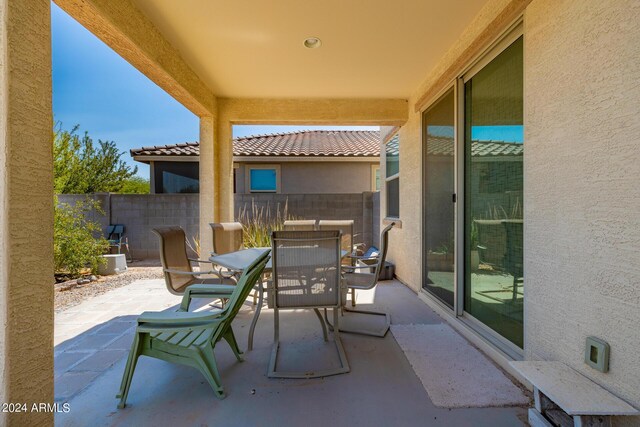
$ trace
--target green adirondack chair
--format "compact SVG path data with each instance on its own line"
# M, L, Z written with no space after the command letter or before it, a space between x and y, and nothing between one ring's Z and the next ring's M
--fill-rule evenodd
M221 399L225 397L214 354L214 348L217 342L225 338L238 360L242 361L241 353L234 335L231 324L256 282L260 277L269 258L269 250L265 250L243 273L225 308L221 310L202 312L143 312L137 320L138 324L123 376L119 392L116 398L120 399L118 408L124 408L138 358L143 355L194 367L200 370L212 387L216 396Z

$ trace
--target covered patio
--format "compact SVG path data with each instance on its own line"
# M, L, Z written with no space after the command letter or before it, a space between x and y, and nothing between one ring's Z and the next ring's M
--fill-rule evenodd
M514 361L556 362L597 390L630 406L640 407L640 354L637 337L640 308L640 214L639 157L640 3L634 0L514 0L322 2L227 2L151 0L54 0L56 4L199 118L200 172L199 218L201 254L213 249L209 223L234 221L232 127L240 124L377 126L395 145L393 173L382 167L380 225L395 222L388 259L395 263L398 282L380 285L375 302L390 311L393 325L449 323L503 369L515 375ZM69 402L72 411L1 412L1 425L139 425L143 424L314 425L516 425L527 422L524 408L436 409L391 333L381 340L343 334L352 370L348 375L306 381L268 380L265 376L273 324L268 309L260 320L255 349L238 365L224 344L217 349L228 398L217 402L199 372L153 360L141 360L130 395L130 408L116 410L115 394L135 316L145 309L172 310L178 303L158 281L140 283L110 292L67 312L54 316L53 273L53 201L51 41L50 0L0 0L0 257L0 401L33 404ZM472 268L473 219L464 203L474 199L469 176L474 119L484 128L516 127L525 148L515 188L499 188L517 197L518 260L506 260L513 270L499 279L482 265ZM444 274L445 300L429 290L428 207L444 207L428 190L428 117L442 131L438 108L446 112L455 175L441 193L449 208L438 212L451 228L451 243L432 250ZM294 312L297 338L320 334L312 314ZM606 410L598 414L615 416L613 425L638 425L637 409L620 412ZM246 304L237 319L239 339L244 344L253 306ZM511 167L481 167L481 178L502 173L514 177ZM312 346L290 358L318 360L323 353ZM584 355L593 337L612 351ZM511 316L516 338L494 324ZM498 68L514 79L482 77ZM588 399L578 416L590 413L598 397ZM498 300L506 310L484 310ZM468 295L478 295L475 312Z
M56 315L56 401L69 403L72 412L56 414L56 424L63 426L82 426L91 418L93 425L218 425L222 426L273 425L348 425L365 426L382 425L511 426L522 424L526 418L526 407L448 409L435 407L391 332L383 339L350 334L341 335L351 368L349 374L316 379L298 380L268 379L267 372L273 337L273 311L264 309L258 324L253 351L244 353L245 362L238 363L226 343L216 346L216 354L227 397L223 400L216 399L209 385L197 370L145 357L141 358L134 376L127 407L117 411L115 394L120 382L137 315L144 310L176 310L181 298L167 294L163 280L146 280L109 292ZM281 313L283 343L282 362L291 367L317 367L333 363L335 359L333 346L323 346L321 330L312 311L297 310ZM440 324L445 321L416 298L410 290L396 280L378 283L375 304L361 305L389 311L395 325L414 324ZM246 349L247 331L255 308L248 299L233 325L242 348ZM202 301L198 309L207 309L208 305ZM360 300L367 301L366 294Z

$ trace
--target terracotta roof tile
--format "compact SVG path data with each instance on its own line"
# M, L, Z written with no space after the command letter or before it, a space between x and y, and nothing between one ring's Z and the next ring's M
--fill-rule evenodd
M309 130L297 132L252 136L234 139L233 156L336 156L375 157L379 156L379 131L329 131ZM131 149L131 156L199 156L199 146L198 142L187 143Z
M524 151L523 143L496 141L485 141L473 140L471 149L472 151L472 156L480 156L484 157L491 156L522 156ZM453 138L441 137L431 137L428 147L428 153L433 155L450 156L454 155L454 145Z
M326 156L375 157L379 156L379 133L375 131L302 131L298 132L251 136L234 140L234 156ZM481 141L473 140L472 145L472 156L523 156L523 144L519 143L496 141ZM189 142L162 146L144 147L131 150L131 156L199 156L199 142ZM433 137L428 149L430 154L448 156L453 155L454 146L451 138L443 137ZM392 147L397 146L391 142Z

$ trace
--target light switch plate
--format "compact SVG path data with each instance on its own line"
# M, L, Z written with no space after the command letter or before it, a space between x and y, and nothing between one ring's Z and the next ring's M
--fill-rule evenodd
M610 347L608 343L596 337L591 336L586 338L585 359L585 363L595 369L604 373L608 372L609 366L609 359Z

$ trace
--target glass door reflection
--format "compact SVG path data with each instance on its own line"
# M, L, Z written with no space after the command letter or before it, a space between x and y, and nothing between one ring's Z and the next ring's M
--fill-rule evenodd
M453 88L423 114L424 137L423 158L424 174L424 215L423 240L424 244L423 277L423 288L450 307L454 308L455 222L454 199L455 183L454 92Z
M522 37L520 37L483 68L464 83L465 156L465 284L465 311L519 347L523 347L523 158L524 151L523 136L523 60Z

